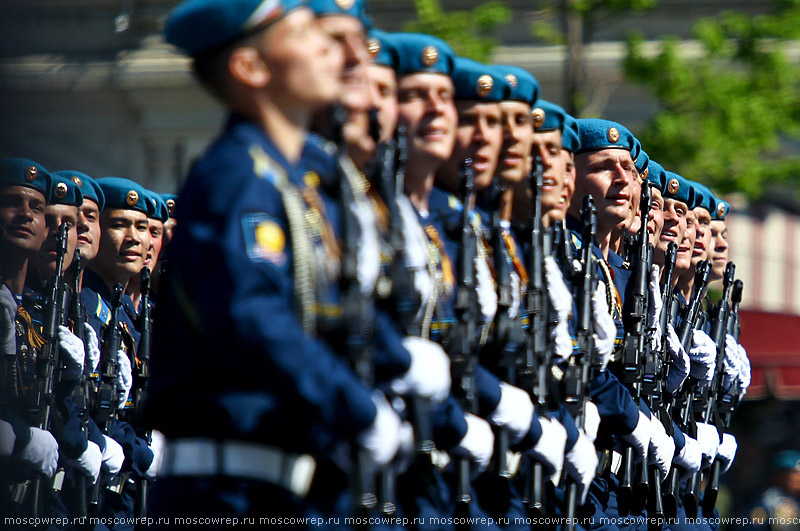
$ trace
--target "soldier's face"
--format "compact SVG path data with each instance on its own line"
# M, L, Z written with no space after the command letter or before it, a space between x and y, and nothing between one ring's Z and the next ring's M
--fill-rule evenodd
M501 121L503 129L503 142L498 164L497 173L501 180L508 184L512 184L524 181L528 176L530 155L533 142L533 127L529 104L516 101L504 101L500 103Z
M686 223L686 227L683 238L678 246L678 252L676 258L676 269L683 271L690 270L692 263L692 258L696 236L696 218L693 210L688 210L685 217Z
M359 19L348 15L326 15L318 18L317 23L320 29L329 37L339 44L344 54L344 67L342 73L342 93L340 101L349 111L368 111L370 99L367 75L367 68L369 64L369 57L363 24Z
M46 201L44 195L34 189L23 186L7 186L0 188L0 246L4 249L11 249L31 255L39 251L47 235L45 225L45 213Z
M576 166L577 174L575 196L581 201L588 194L592 194L597 210L598 224L606 230L619 226L629 220L632 207L632 182L638 176L629 151L622 149L606 149L597 151L576 154Z
M651 206L648 221L648 226L649 242L655 247L658 241L664 224L663 199L660 190L654 187L651 187Z
M566 173L566 162L562 152L562 136L559 130L547 132L535 132L533 138L532 155L541 158L543 166L542 211L550 219L564 219L566 204L562 202L562 194Z
M727 239L728 237L727 227L724 221L715 220L710 222L710 231L712 236L711 247L709 250L709 258L712 268L711 275L711 280L722 280L725 268L728 261L728 254L729 248Z
M267 68L269 81L266 87L271 99L277 106L288 112L298 109L303 110L319 108L332 103L342 96L342 80L343 56L342 48L319 28L313 12L306 8L297 8L266 30L259 48L262 59Z
M375 65L368 66L368 78L373 104L378 111L378 119L381 131L380 136L380 141L388 141L394 134L397 125L398 117L397 86L397 82L394 70L385 66Z
M400 77L398 81L398 103L399 117L398 122L406 127L408 138L408 151L409 165L416 164L433 165L434 168L450 158L453 151L457 121L457 113L453 100L454 88L450 77L442 74L432 73L416 73Z
M87 263L95 258L97 254L100 241L101 232L100 225L100 213L97 205L93 200L85 199L83 203L79 208L77 230L77 246L80 251L82 260Z
M150 246L150 238L148 218L143 212L126 209L106 209L101 213L101 238L98 253L92 264L92 268L97 270L106 280L111 279L125 284L131 276L139 274Z
M62 223L67 223L67 244L62 268L66 271L72 262L77 244L78 207L58 204L56 205L48 205L45 210L45 220L47 231L47 236L40 250L31 261L31 265L47 277L54 275L56 271L57 253L58 246L57 239L59 229Z
M453 152L450 158L440 169L437 173L437 178L445 181L450 188L457 186L459 169L466 159L471 159L474 172L474 188L479 191L488 188L493 178L496 169L502 141L502 127L500 121L500 109L498 103L482 103L471 101L457 101L455 105L458 113L458 124Z
M640 209L642 184L638 176L638 171L636 177L631 182L631 211L628 219L625 223L624 228L631 233L636 233L641 226Z
M565 214L569 208L573 195L575 191L576 175L575 161L574 154L566 149L562 149L562 157L564 158L565 168L565 172L564 185L561 194L561 203L563 203L563 210Z
M165 250L168 246L171 241L174 229L177 223L176 218L170 217L164 225L163 229L164 227L162 242L162 249Z
M144 265L153 270L160 254L162 248L164 229L164 224L159 220L149 219L148 223L148 227L150 235L150 245L145 258Z
M680 202L669 198L663 199L663 217L664 223L655 248L654 257L655 262L659 264L664 264L666 252L669 243L674 242L676 246L680 244L686 231L686 215L688 208L685 203Z
M692 266L696 266L701 260L707 259L711 243L712 236L710 228L711 218L710 214L705 208L695 208L694 212L696 220L695 226L696 236L692 257Z

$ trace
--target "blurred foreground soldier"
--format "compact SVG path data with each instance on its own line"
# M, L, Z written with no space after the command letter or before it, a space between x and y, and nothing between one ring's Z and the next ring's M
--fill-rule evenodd
M787 531L797 529L797 523L800 518L800 452L793 450L785 450L778 453L773 460L773 467L772 486L763 493L758 506L752 509L748 516L751 522L746 529L758 529L776 531Z
M180 4L166 23L166 39L193 57L196 76L225 104L232 114L221 136L195 164L180 195L177 226L168 253L170 280L160 299L160 320L156 332L147 419L167 437L166 457L151 502L152 516L295 517L321 513L304 498L314 477L316 459L330 455L335 447L357 442L368 459L383 465L393 456L398 444L386 433L400 423L385 401L373 400L370 389L361 383L347 362L314 336L323 318L316 296L327 289L332 268L338 267L339 259L324 206L309 207L300 191L306 186L301 159L307 146L306 131L313 112L337 100L342 89L341 48L318 29L313 13L294 0L270 3L253 0L194 0ZM321 234L327 246L317 250L315 237ZM316 252L327 252L327 260L319 261Z

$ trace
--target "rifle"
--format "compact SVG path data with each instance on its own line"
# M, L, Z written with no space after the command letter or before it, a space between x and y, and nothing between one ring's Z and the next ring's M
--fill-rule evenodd
M595 286L595 265L592 259L592 247L596 237L597 215L592 196L587 194L583 200L581 214L582 232L581 262L582 266L576 295L577 303L577 322L576 329L577 351L571 356L564 376L565 386L565 401L579 428L584 428L584 413L588 383L599 369L591 364L592 352L594 348L592 298ZM571 531L575 529L578 500L578 484L573 480L568 479L566 486L566 519L565 530Z
M59 356L58 339L58 325L64 323L64 300L65 288L63 264L67 248L68 226L65 222L59 226L56 238L56 270L52 282L49 287L49 297L47 301L42 329L42 336L46 342L36 362L36 390L33 397L32 412L38 420L37 427L43 430L50 430L54 396L54 389L56 377L55 370L61 368ZM42 514L42 503L45 498L45 493L50 483L42 473L35 473L31 482L33 492L31 500L30 514L35 518L40 518Z
M700 261L696 267L692 295L684 314L678 334L681 343L687 353L691 348L693 339L693 331L696 327L700 311L701 302L704 298L711 269L708 261ZM691 417L693 388L697 385L697 380L689 377L678 392L676 401L677 411L677 416L676 421L682 430L688 430L689 436L696 437L696 427ZM697 512L697 500L696 485L691 481L684 497L684 506L689 517L695 519ZM676 411L673 409L673 417L675 417Z
M550 365L551 353L550 339L547 333L550 300L547 293L544 262L545 254L542 221L542 206L541 201L544 169L541 158L537 156L534 160L534 165L530 181L533 200L531 223L531 244L527 267L529 276L528 280L526 305L529 318L528 337L525 343L525 350L516 378L520 387L529 390L536 405L543 409L548 407L548 386L547 371ZM534 517L543 517L546 513L546 475L542 463L534 461L524 484L522 498L530 514Z
M118 355L121 345L121 332L119 322L119 314L122 304L123 286L118 283L113 287L109 321L102 333L101 346L101 360L99 368L100 378L95 395L94 412L93 417L103 431L107 434L111 431L112 426L117 417L117 389ZM99 507L100 480L93 485L89 501L95 515Z
M137 355L140 363L135 374L136 387L133 391L134 401L133 421L137 431L150 446L152 442L152 431L143 429L140 425L143 410L147 396L148 386L150 375L150 358L152 334L152 323L150 301L150 291L151 273L149 268L145 266L140 272L141 307L138 318L140 337ZM143 477L137 479L137 491L135 503L135 517L144 518L147 513L147 500L148 480Z
M477 242L471 219L471 206L474 195L474 173L471 160L467 159L460 171L460 182L463 200L459 256L459 268L458 283L454 308L456 319L450 339L451 372L453 379L453 389L464 411L470 413L477 413L477 399L474 379L474 375L478 362L474 345L477 327L477 311L476 278L474 262ZM470 482L470 463L468 457L458 457L456 461L457 484L456 489L456 515L467 517L472 500Z
M358 277L358 259L360 224L353 211L356 192L351 185L350 178L357 175L357 170L347 154L342 135L342 128L346 120L344 107L334 104L332 119L334 139L338 147L337 164L340 172L339 181L339 197L341 205L342 259L340 286L342 297L345 348L351 365L362 383L368 388L372 388L374 383L374 353L372 347L373 343L374 309L371 298L363 295ZM364 449L356 447L352 480L355 493L356 513L366 522L369 515L377 506L374 467L368 454Z
M91 394L91 376L92 370L85 330L84 310L80 295L80 279L82 270L80 250L76 248L72 264L73 273L72 284L72 297L70 302L69 311L73 332L84 342L84 370L75 394L75 401L81 423L83 433L87 433L89 418L89 402ZM88 516L88 509L86 477L81 474L76 474L75 485L79 517Z
M738 308L741 298L743 284L740 280L732 284L735 267L732 262L727 265L723 281L723 297L718 304L716 320L712 324L712 339L717 343L717 365L715 369L715 379L709 387L709 398L704 415L705 422L709 422L713 418L717 419L715 424L722 436L729 426L731 416L738 400L738 389L735 384L732 390L724 390L724 363L726 334L738 317L733 317L734 313L738 316ZM710 518L713 514L719 490L719 480L721 463L717 457L712 464L708 475L704 498L702 503L703 515ZM730 303L726 298L730 293Z

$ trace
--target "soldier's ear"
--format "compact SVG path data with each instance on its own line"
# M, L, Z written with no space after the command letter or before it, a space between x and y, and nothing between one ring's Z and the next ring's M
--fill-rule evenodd
M234 49L231 53L228 59L228 71L233 80L247 87L256 89L263 88L268 84L270 77L270 72L258 51L254 47L245 46Z

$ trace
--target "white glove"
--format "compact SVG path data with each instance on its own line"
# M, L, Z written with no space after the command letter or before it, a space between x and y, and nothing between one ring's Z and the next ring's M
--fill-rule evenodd
M449 357L438 344L423 338L411 336L407 336L402 339L403 346L409 353L411 357L411 363L407 372L402 376L392 381L390 387L394 393L401 395L414 394L431 401L435 404L440 404L448 397L451 385L450 362Z
M740 365L740 358L738 345L732 335L726 333L725 340L725 351L723 359L723 389L727 394L740 379L741 368Z
M149 447L153 454L153 460L144 475L149 479L155 479L157 476L160 469L163 458L166 439L162 432L154 429L151 433L151 441Z
M380 467L385 465L393 459L399 448L400 418L382 393L377 391L372 394L372 399L377 409L377 413L372 425L362 432L358 438L359 445L369 452L375 464Z
M488 323L493 320L497 310L497 293L490 269L486 259L479 254L474 258L476 289L478 304L483 318L483 322ZM478 245L482 245L479 241Z
M84 365L85 353L83 341L75 335L64 325L58 325L58 343L61 354L61 360L64 366L61 374L62 380L76 380L80 378L82 374Z
M598 464L598 459L594 444L581 432L573 448L565 455L564 465L568 476L577 482L579 486L578 492L580 500L580 505L584 504L590 486L595 475Z
M102 464L103 470L113 477L118 474L122 467L125 459L123 448L117 441L107 435L103 435L105 442L105 449L102 453Z
M89 358L91 365L92 373L96 372L98 367L101 355L99 347L99 343L97 335L93 327L87 323L84 323L86 342Z
M709 382L713 379L715 369L717 350L716 345L710 337L701 330L695 329L693 332L693 347L690 349L689 356L691 360L691 376L699 380Z
M534 407L529 394L521 389L510 385L504 382L500 382L501 396L499 403L488 419L492 425L506 429L512 444L519 442L529 432L533 419Z
M27 445L23 448L19 455L19 459L27 464L36 471L40 472L48 477L52 477L56 470L58 462L58 444L53 436L50 432L33 427L31 429L31 438Z
M132 372L130 360L124 350L120 349L118 352L117 389L117 408L123 408L127 402L132 384Z
M699 444L697 440L684 433L685 445L673 460L674 464L682 468L684 472L681 476L681 480L693 475L701 469L702 461L702 452Z
M691 364L691 360L682 345L671 323L668 323L667 338L667 350L670 355L670 362L667 380L667 390L670 394L674 394L681 386L689 374Z
M643 412L639 410L639 418L636 426L630 434L624 435L621 437L634 448L634 454L636 458L636 462L644 461L646 462L651 432L651 425L650 418Z
M732 464L735 457L738 445L735 438L732 434L726 433L723 436L722 442L719 447L719 458L721 462L721 473L727 472Z
M569 332L569 317L573 304L573 298L569 289L566 285L562 274L553 257L548 255L544 262L548 294L554 311L557 317L557 324L554 330L554 355L560 359L567 359L573 352L572 338Z
M653 417L651 424L651 437L649 445L649 464L655 464L658 468L662 482L669 473L675 453L675 443L672 437L667 434L661 421Z
M92 441L88 441L87 449L83 454L76 459L66 459L67 464L92 480L92 484L96 483L100 473L102 462L102 453L98 445Z
M16 436L11 424L1 419L0 420L0 457L8 457L12 454L16 440Z
M584 432L589 440L593 443L596 439L597 433L601 420L597 406L592 401L586 400L584 408L584 427L583 425Z
M661 351L661 338L663 334L660 324L660 316L662 311L663 303L660 288L660 269L658 265L654 264L650 272L649 287L648 326L653 331L651 349L657 351Z
M697 440L700 445L701 451L703 455L702 468L708 467L715 459L717 455L720 442L719 432L715 426L705 423L697 422Z
M564 462L567 433L566 429L558 420L540 416L538 419L542 430L542 434L536 444L530 449L525 452L547 468L549 474L556 478L555 483L559 481Z
M751 368L750 361L744 348L741 344L737 344L740 364L740 391L739 400L743 399L751 382Z
M610 313L606 299L606 288L604 282L600 281L598 287L593 296L594 331L594 350L592 354L592 365L600 367L600 371L605 370L613 350L617 331L616 325Z
M490 462L493 453L494 441L494 435L488 422L472 414L468 413L464 416L467 423L467 432L457 446L452 452L455 455L463 455L470 458L471 461L477 465L477 473L479 474L486 470Z
M406 472L413 463L416 456L415 434L411 423L404 421L400 425L399 440L399 448L396 457L392 464L393 468L397 474L402 474Z
M357 252L357 276L361 290L364 295L372 295L380 272L380 252L381 246L378 238L377 223L373 210L363 197L357 197L348 207L358 223L360 232Z
M17 306L15 298L8 287L4 284L0 283L0 356L5 355L12 356L16 355L17 350L16 345L16 332L15 319L17 310Z

